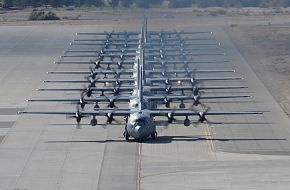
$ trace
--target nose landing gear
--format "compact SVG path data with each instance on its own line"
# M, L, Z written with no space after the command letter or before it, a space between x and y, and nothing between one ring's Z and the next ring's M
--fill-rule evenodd
M151 138L154 140L155 140L157 136L157 132L155 130L155 132L151 134Z

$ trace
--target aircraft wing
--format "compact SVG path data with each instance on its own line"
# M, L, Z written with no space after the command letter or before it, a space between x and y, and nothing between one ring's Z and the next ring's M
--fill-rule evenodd
M193 78L183 77L179 77L177 78L146 78L146 82L152 83L153 82L166 82L173 81L175 82L180 81L182 82L187 81L191 82L198 81L203 81L220 80L235 80L244 79L240 77L199 77Z
M227 60L223 60L207 61L191 61L175 60L151 60L149 61L145 61L147 65L148 64L163 64L161 65L169 64L190 63L224 63L228 62Z
M66 55L62 55L61 58L64 57L134 57L138 54L134 53L125 53L123 54L119 53L121 54L115 53L105 53L99 54L95 53L97 54L76 54Z
M216 72L235 72L235 70L225 69L199 69L185 70L187 69L181 70L175 70L163 69L165 70L159 69L156 69L152 70L144 70L144 72L149 74L162 73L166 74L167 73L199 73Z
M143 110L143 111L148 113L153 116L168 116L168 114L171 114L175 116L192 116L196 115L197 116L205 114L208 115L248 115L259 114L263 114L263 112L253 111L233 111L229 112L219 111L199 111L184 109L177 109L179 110L171 109L153 109L151 110ZM113 114L115 116L126 116L132 113L135 113L139 111L127 109L97 109L99 110L89 111L80 111L82 110L77 111L78 112L82 115L85 116L106 116L109 112L109 114ZM59 115L75 115L76 111L20 111L19 114L45 114L50 115L48 114Z
M195 116L193 115L200 116L205 114L208 115L248 115L259 114L263 114L263 112L251 111L236 111L231 112L215 111L207 111L209 112L204 111L200 111L200 112L193 110L185 110L163 109L158 109L154 110L149 110L148 112L153 116L166 116L166 117L170 114L172 114L174 116Z
M97 91L116 91L114 90L123 91L130 91L136 88L137 87L131 86L122 86L118 87L110 86L99 86L95 87L92 87L87 89L85 88L42 88L37 90L40 91L84 91L88 90Z
M206 52L201 53L185 52L181 53L168 53L164 54L160 53L149 53L146 55L155 56L161 56L166 57L171 56L169 57L174 56L202 56L206 55L204 56L209 55L225 55L225 53L204 53Z
M184 86L180 85L182 86L171 86L167 87L161 86L146 86L145 89L147 89L151 91L173 91L190 90L194 90L194 86ZM199 86L201 87L197 87L198 90L217 89L236 89L249 88L246 86Z
M54 63L57 64L133 64L137 61L133 60L129 60L115 61L102 60L104 61L95 60L97 61L58 61Z
M135 98L135 96L96 96L98 97L90 98L74 98L56 99L30 99L26 101L33 102L94 102L105 101L112 100L123 101L127 101L133 98Z
M93 73L100 74L114 74L118 73L123 74L129 74L133 73L133 70L132 69L128 69L124 70L123 69L109 70L103 70L100 69L96 70L91 71L93 72L89 71L50 71L46 73L51 74L89 74Z
M215 96L183 96L177 96L179 95L171 96L160 96L156 95L158 96L145 96L143 97L151 101L161 101L165 99L170 100L176 101L181 100L190 100L207 99L217 99L234 98L239 98L252 97L248 95L231 95Z
M115 32L114 30L110 32L90 32L92 33L86 32L81 32L76 34L79 35L101 35L110 36L108 37L115 35L113 36L118 35L126 35L124 36L131 35L129 36L134 35L139 35L139 33L137 32L126 32L128 31L120 32Z
M80 83L95 82L95 83L100 82L119 82L117 81L122 82L133 82L137 80L133 78L118 78L120 79L112 78L102 78L100 79L96 79L91 81L89 80L46 80L42 82L45 83Z
M76 111L21 111L17 113L22 114L37 114L42 115L40 114L49 115L63 115L74 116L78 114L78 115L85 116L107 116L108 114L112 114L115 116L127 116L131 113L133 113L137 111L132 111L129 109L98 109L100 110L90 111L80 111L82 110Z
M209 31L148 31L148 34L151 35L156 35L160 36L165 35L179 35L194 34L213 34L213 32Z

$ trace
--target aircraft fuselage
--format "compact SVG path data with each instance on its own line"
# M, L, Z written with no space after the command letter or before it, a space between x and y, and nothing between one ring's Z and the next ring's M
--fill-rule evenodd
M125 133L130 136L136 139L142 140L145 139L150 136L153 138L156 132L156 126L155 126L153 117L148 113L145 112L145 110L140 111L142 112L131 113L129 117L125 128Z

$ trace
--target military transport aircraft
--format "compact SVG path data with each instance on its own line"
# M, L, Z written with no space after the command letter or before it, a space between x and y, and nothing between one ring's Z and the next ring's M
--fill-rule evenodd
M138 46L133 64L134 69L131 78L120 78L119 74L116 78L99 78L90 76L86 78L88 80L48 80L44 82L89 83L89 90L101 88L107 88L112 91L119 91L123 88L127 88L133 92L127 96L122 95L118 96L102 96L95 98L87 99L83 98L82 102L91 101L95 103L101 100L112 102L112 108L99 108L89 111L76 109L76 111L45 111L41 110L31 111L24 111L18 112L24 114L49 114L64 115L76 119L78 127L83 117L91 117L90 125L95 126L98 124L97 117L107 117L107 123L112 123L115 117L120 116L124 117L126 122L123 135L127 141L131 137L141 141L150 136L153 140L157 137L156 126L157 122L155 116L160 116L167 117L168 123L172 123L176 121L176 117L184 117L183 124L189 127L191 123L190 116L194 116L198 118L198 122L202 123L207 121L207 116L216 115L250 115L261 114L264 112L256 111L239 111L235 112L229 111L211 111L208 107L202 110L193 109L186 109L181 105L181 109L167 108L165 109L157 107L153 100L162 101L166 98L169 103L170 98L181 102L187 99L193 100L194 103L198 103L200 98L204 97L213 98L217 98L217 96L206 96L199 93L198 81L217 80L225 81L226 80L239 80L243 78L239 77L197 77L193 76L189 77L171 77L165 74L161 77L145 77L145 67L146 62L144 49L149 48L146 43L146 39L152 36L157 36L162 37L167 36L179 38L183 34L194 34L191 32L167 32L169 31L153 32L147 31L147 21L145 18L141 28L141 33L131 32L92 33L83 33L78 35L104 35L108 38L115 36L127 36L124 38L129 38L129 36L134 35L139 37ZM168 85L162 88L166 91L177 91L183 89L185 90L191 88L193 93L191 96L187 95L157 95L151 92L158 91L155 86L149 86L153 83L163 83ZM118 99L125 99L130 102L128 108L114 108L114 101ZM204 89L209 88L224 89L245 88L242 86L204 86ZM167 86L179 81L191 84L190 86L181 86L179 87ZM116 83L112 86L99 87L95 84L100 82L103 83ZM124 82L131 84L130 87L120 86ZM63 101L71 101L71 99L66 99ZM180 42L179 46L185 42ZM236 97L232 94L231 98ZM247 96L239 96L242 97L249 97ZM35 101L41 101L39 99Z

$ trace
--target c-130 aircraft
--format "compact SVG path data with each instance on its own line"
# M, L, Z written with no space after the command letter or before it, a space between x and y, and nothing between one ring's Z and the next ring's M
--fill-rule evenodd
M143 98L144 88L143 90L144 78L144 48L146 33L146 24L143 24L140 36L140 45L139 45L136 57L136 62L137 72L135 76L135 88L131 97L128 108L112 109L102 108L91 111L85 111L81 110L73 111L22 111L18 113L25 114L47 114L66 115L75 118L78 126L79 126L82 118L90 116L92 117L90 124L95 127L98 123L96 117L99 116L103 116L107 117L107 123L112 123L115 116L123 116L126 122L124 131L123 135L127 141L131 137L142 142L146 138L150 137L155 140L157 136L155 116L162 116L168 118L168 123L174 122L176 116L185 116L184 123L183 121L184 126L189 126L191 123L189 116L197 116L200 123L207 121L206 115L246 115L261 114L264 112L252 111L226 112L216 111L210 111L207 109L204 111L198 111L191 109L161 109L157 108L149 101Z

